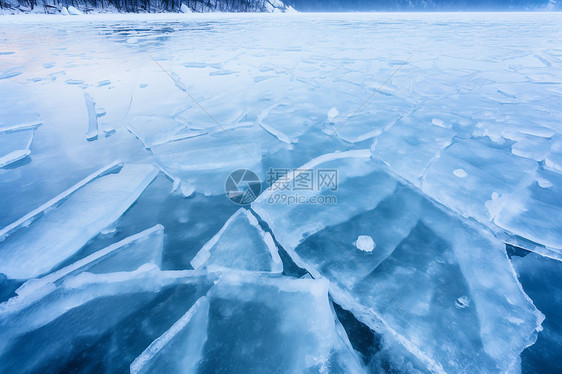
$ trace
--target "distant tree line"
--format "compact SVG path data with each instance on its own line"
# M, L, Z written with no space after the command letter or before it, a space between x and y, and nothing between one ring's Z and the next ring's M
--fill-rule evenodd
M91 11L103 9L114 10L121 12L179 12L182 3L187 5L193 12L209 12L213 11L236 12L262 12L267 10L268 0L0 0L0 9L52 13L57 13L64 7L73 6L86 13Z

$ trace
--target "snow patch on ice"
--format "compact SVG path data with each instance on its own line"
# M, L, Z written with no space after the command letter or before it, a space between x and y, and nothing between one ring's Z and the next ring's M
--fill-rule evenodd
M353 244L360 250L364 252L371 253L374 249L376 245L371 237L367 235L360 235Z

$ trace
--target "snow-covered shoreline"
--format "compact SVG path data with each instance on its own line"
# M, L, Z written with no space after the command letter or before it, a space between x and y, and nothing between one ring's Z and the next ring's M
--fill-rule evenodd
M58 1L39 0L34 6L29 6L28 2L16 0L0 0L0 15L41 14L71 16L77 16L87 14L167 14L216 13L296 13L295 9L285 4L280 0L256 0L244 2L229 2L221 0L213 0L205 2L186 0L175 2L150 1L139 3L114 2L110 1L99 3L95 0L93 5L88 1L67 3Z

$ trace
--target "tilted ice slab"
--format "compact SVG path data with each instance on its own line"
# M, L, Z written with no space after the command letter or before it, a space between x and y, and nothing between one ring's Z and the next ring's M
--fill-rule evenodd
M43 124L39 119L39 115L32 113L27 113L25 114L13 114L8 118L3 118L0 124L0 133L10 133L29 130L35 130Z
M0 167L5 167L30 155L31 153L30 148L33 138L33 130L26 131L20 131L20 132L4 134L0 133Z
M13 313L18 310L22 310L46 295L56 290L56 286L61 284L67 278L83 272L87 272L97 274L136 270L142 265L150 263L161 266L164 241L164 228L160 224L149 229L126 238L114 244L95 252L88 256L67 266L40 278L28 280L15 291L17 295L0 305L0 313L5 312Z
M34 131L42 124L37 121L30 120L19 123L13 124L0 124L0 168L6 166L23 159L31 154L30 148L33 138Z
M27 279L42 275L76 252L93 237L120 217L135 201L157 174L159 170L152 165L142 164L138 165L126 164L117 161L101 169L30 213L0 231L0 272L12 279Z
M205 283L207 278L203 273L196 276L192 271L160 271L155 264L146 264L131 272L120 272L97 274L86 272L67 277L52 291L34 303L22 309L15 309L8 303L1 304L0 317L0 372L36 372L51 359L68 355L73 348L74 342L81 339L100 337L131 314L154 299L163 287L191 283Z
M241 208L231 217L227 221L218 233L206 243L191 261L191 265L196 269L204 268L210 271L227 271L236 270L279 274L283 272L283 265L276 246L270 234L262 230L257 220L249 210Z
M228 368L233 372L325 373L330 372L360 373L364 371L350 344L343 328L335 318L328 296L328 282L324 280L282 278L270 278L256 275L231 273L222 277L206 296L198 300L195 305L164 334L150 345L131 365L131 374L159 372L185 373L212 372L219 368Z
M562 355L552 353L562 351L562 326L559 322L562 309L562 290L559 286L562 282L562 275L559 262L544 257L534 253L523 252L512 255L510 259L523 287L536 304L546 316L543 326L544 330L540 334L536 343L522 355L523 368L548 373L557 372L562 364Z
M562 249L560 245L562 241L562 223L559 218L562 207L562 174L544 169L540 167L536 172L529 175L535 178L526 185L522 185L512 193L492 198L491 207L499 207L497 214L495 214L493 222L500 227L523 238L507 238L506 241L514 243L551 258L562 260ZM539 246L534 246L525 239L538 243L547 244L546 248Z
M298 265L306 269L316 278L327 278L335 301L373 329L400 343L435 372L505 372L515 366L522 350L535 342L543 317L520 287L501 242L493 238L488 232L463 222L439 209L421 195L374 167L368 152L357 151L324 155L301 168L338 168L339 189L329 192L337 197L337 204L314 205L309 213L299 205L272 204L267 198L276 191L267 190L251 206L268 224L278 241ZM360 235L369 235L377 246L369 253L357 249L354 243Z

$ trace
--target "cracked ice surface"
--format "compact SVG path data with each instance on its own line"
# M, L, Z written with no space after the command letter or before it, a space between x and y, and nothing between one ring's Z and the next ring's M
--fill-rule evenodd
M278 280L251 275L244 291L226 281L206 298L209 310L216 307L220 288L227 289L228 311L252 309L249 299L265 306L274 297L261 290L268 281L270 292L292 283L281 245L295 262L315 277L298 300L321 314L338 352L356 360L325 295L326 278L332 299L382 337L376 349L388 353L391 361L378 366L395 370L404 356L422 371L483 372L517 371L519 354L535 340L543 318L521 288L503 248L503 240L560 260L562 256L562 144L560 14L492 14L168 15L87 15L71 18L29 16L2 18L0 33L0 228L0 275L2 301L21 306L2 321L6 336L1 371L39 371L45 367L65 369L68 362L88 369L103 356L107 366L121 372L182 320L186 328L177 332L201 339L204 330L191 331L189 308L212 287L213 275L194 276L189 267L228 274L272 273ZM252 207L263 221L231 204L223 195L225 177L236 168L251 168L265 182L268 169L327 166L339 170L339 189L320 193L338 196L336 205L271 205L265 193ZM293 328L310 320L305 308L287 305L288 315L300 314L286 327L302 338L310 330ZM221 321L201 314L203 301L193 311L214 330ZM240 319L236 312L223 321L232 332ZM521 274L529 273L530 259L515 262ZM548 321L553 310L538 291ZM29 331L17 331L17 321L26 321ZM545 351L558 339L548 335ZM50 351L44 348L47 341L57 342ZM214 338L207 347L212 350L220 341ZM294 349L284 365L300 353ZM300 194L314 198L316 190ZM560 261L550 263L554 274ZM175 293L181 282L189 287ZM238 365L242 356L229 357ZM311 291L322 287L321 297Z
M0 367L4 373L16 370L22 372L35 372L48 360L71 353L73 343L85 338L99 337L157 296L157 291L171 285L178 285L184 283L205 283L204 275L193 276L192 271L160 271L155 264L146 264L131 272L118 272L97 274L84 272L67 277L59 286L44 295L34 303L23 308L17 303L8 302L1 304L0 319L2 342L0 346ZM37 347L39 352L29 351Z
M306 192L307 197L314 194L335 194L338 204L317 205L309 209L303 205L288 206L271 204L269 198L276 190L269 189L252 204L252 208L268 223L279 242L298 265L306 269L315 277L328 278L335 301L353 312L364 323L401 343L435 372L460 372L467 369L471 372L507 371L516 363L522 350L534 343L544 317L534 306L519 284L501 243L484 230L452 217L410 187L398 182L375 166L368 151L352 151L325 155L302 166L304 170L313 167L340 170L338 191ZM356 247L358 235L369 235L377 244L371 253ZM458 308L457 300L472 300L470 307ZM361 185L361 194L349 193Z
M7 44L1 71L22 73L7 75L0 83L9 94L4 112L15 112L31 88L38 93L32 104L59 137L58 130L68 133L65 123L82 123L81 136L95 137L93 124L88 131L88 116L83 97L106 109L108 125L100 122L100 128L129 128L142 142L165 173L182 184L182 191L221 194L222 179L237 167L253 168L261 178L272 154L288 149L291 167L301 165L313 157L339 148L372 145L373 155L394 174L418 186L424 193L464 216L474 218L508 240L556 258L561 256L562 244L560 220L543 220L562 208L562 200L554 182L562 172L562 154L560 96L561 58L555 42L560 39L559 14L521 15L494 14L434 15L387 15L325 16L316 26L298 19L301 15L265 18L246 16L195 16L186 23L164 16L146 17L139 27L128 27L126 19L119 22L112 16L68 21L64 26L43 18L36 28L60 49L41 52L41 62L19 60L34 43L24 38L18 46ZM4 154L3 165L28 156L26 145ZM4 36L27 32L16 17L5 24ZM61 40L61 35L85 23L89 30ZM330 140L327 146L315 132L334 134L343 144ZM124 149L120 158L148 157L137 150ZM57 105L46 107L45 97L55 90ZM117 146L122 146L126 133L118 132ZM358 30L362 38L348 37L350 30ZM29 168L46 166L50 160L42 160ZM472 28L486 31L485 42ZM221 143L221 152L215 152L213 144ZM31 18L23 23L33 25L38 19ZM87 43L88 53L79 53ZM459 36L445 39L444 34Z

